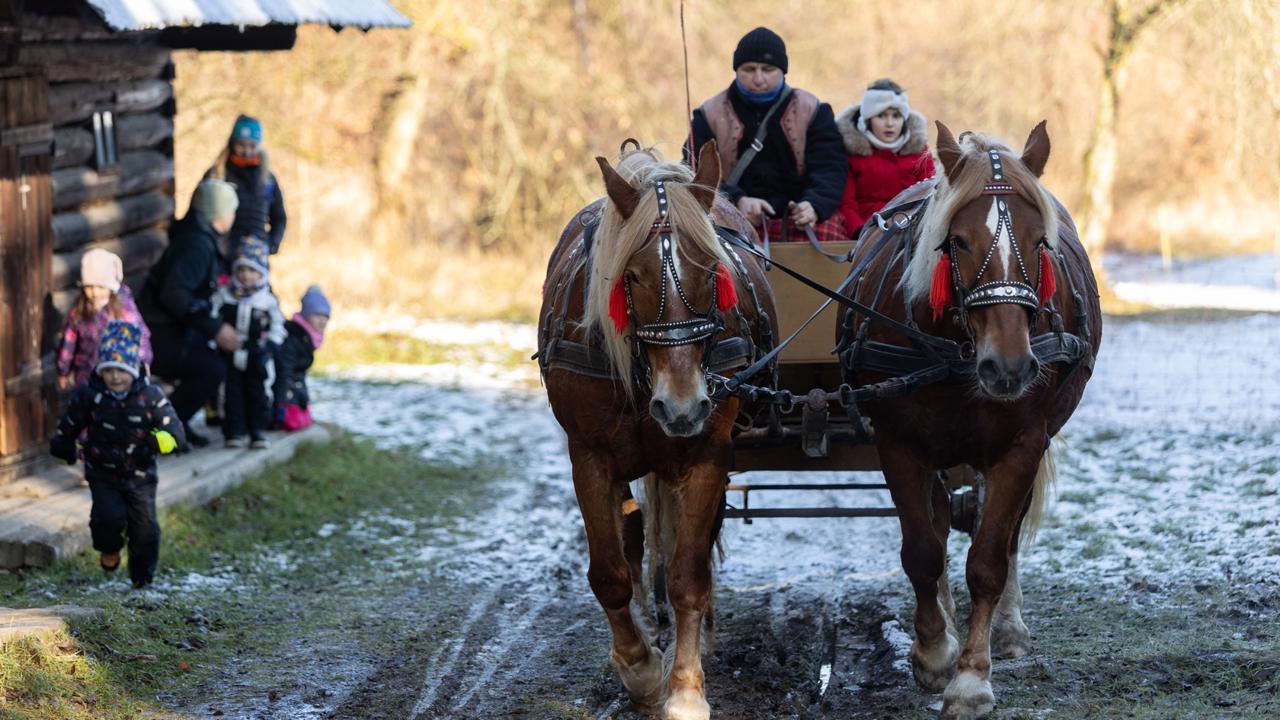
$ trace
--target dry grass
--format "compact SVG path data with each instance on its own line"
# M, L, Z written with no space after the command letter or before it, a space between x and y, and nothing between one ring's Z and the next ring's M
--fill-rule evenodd
M497 0L485 3L400 3L416 24L411 31L342 32L306 27L290 53L178 53L176 150L179 212L240 111L259 115L288 206L291 223L274 273L287 307L308 282L321 282L342 306L395 306L440 316L530 318L537 304L545 257L567 219L602 190L593 156L614 154L621 140L632 135L673 155L688 132L678 2L554 3ZM1102 70L1096 48L1106 42L1106 3L1026 3L1019 0L931 0L906 6L893 0L792 3L786 12L763 0L698 2L686 6L691 93L696 104L729 84L732 48L740 34L763 22L787 37L792 83L815 92L839 111L877 77L892 75L909 90L912 106L954 128L988 130L1018 146L1034 123L1047 117L1054 149L1045 181L1069 207L1078 207L1082 168ZM1123 83L1112 239L1121 249L1156 249L1164 232L1178 256L1272 248L1280 222L1280 140L1273 131L1280 105L1270 33L1280 20L1271 4L1243 0L1239 3L1191 3L1142 38Z

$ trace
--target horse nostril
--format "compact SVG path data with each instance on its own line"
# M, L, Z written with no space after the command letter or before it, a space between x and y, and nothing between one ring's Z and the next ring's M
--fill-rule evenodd
M988 358L980 361L978 365L978 377L985 383L993 385L997 383L1001 374L997 364L994 360Z
M699 422L706 419L710 415L712 408L712 404L710 400L704 398L698 402L696 411L693 416L694 422Z
M1039 374L1040 368L1038 360L1032 355L1028 355L1022 367L1021 380L1024 384L1030 382Z
M666 423L670 422L670 417L665 402L658 398L652 398L650 405L650 414L655 420L661 423Z

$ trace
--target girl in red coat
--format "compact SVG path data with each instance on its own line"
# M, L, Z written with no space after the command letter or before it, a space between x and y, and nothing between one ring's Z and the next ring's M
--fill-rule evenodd
M860 103L851 105L840 113L836 122L848 154L849 177L838 211L844 216L846 226L855 240L863 226L872 216L905 188L934 175L934 167L927 143L927 120L923 115L910 109L906 92L894 81L886 78L878 80L868 87Z

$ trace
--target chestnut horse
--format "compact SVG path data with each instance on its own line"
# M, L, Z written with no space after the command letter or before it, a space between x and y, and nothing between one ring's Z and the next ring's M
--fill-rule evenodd
M754 258L740 255L722 240L712 222L749 237L755 236L738 211L716 195L721 173L713 142L700 152L697 176L682 164L663 162L653 151L637 150L621 156L616 172L603 157L598 159L608 197L583 209L562 234L550 260L540 319L538 352L553 413L566 432L574 486L585 528L590 559L587 579L607 618L612 634L611 661L632 701L645 712L661 711L672 720L706 719L711 712L705 698L700 631L710 616L712 551L720 526L727 474L732 458L731 435L740 404L736 397L715 404L708 395L706 372L744 367L766 351L776 331L767 280ZM645 596L641 566L646 532L627 483L645 476L649 535L650 549L667 563L667 598L674 611L675 650L665 663L644 615Z
M910 656L914 677L924 689L943 692L942 718L981 718L992 711L991 661L993 644L998 654L1021 655L1029 652L1030 637L1021 616L1021 593L1016 572L1019 536L1032 532L1053 475L1048 443L1077 408L1101 341L1101 316L1095 278L1070 218L1039 181L1049 155L1049 139L1043 121L1032 131L1020 156L992 137L966 132L958 144L944 124L938 123L937 155L942 172L901 252L879 252L869 260L867 279L848 291L853 298L897 320L915 323L924 334L948 341L958 351L948 359L954 381L928 385L906 396L867 403L864 409L873 423L882 470L901 520L901 560L916 594L915 639ZM965 568L972 604L966 643L961 647L946 572L949 505L937 471L966 463L985 477L985 496ZM885 379L883 368L869 369L865 341L905 346L901 332L846 311L841 342L847 349L842 359L846 380L853 385ZM856 266L870 255L884 232L873 227L853 258ZM914 186L899 198L926 193L928 186Z

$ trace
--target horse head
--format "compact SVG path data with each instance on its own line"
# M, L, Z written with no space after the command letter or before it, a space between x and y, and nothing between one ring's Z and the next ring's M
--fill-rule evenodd
M963 329L972 345L977 389L987 399L1009 402L1024 396L1039 376L1041 367L1031 350L1030 339L1036 316L1055 293L1054 246L1057 236L1057 212L1053 201L1039 181L1049 155L1050 144L1044 121L1033 129L1020 156L990 136L964 132L959 143L945 125L938 122L937 154L945 177L940 180L936 201L922 221L920 250L905 282L922 295L926 284L935 321L948 316Z
M652 150L637 150L622 155L616 171L604 157L597 157L608 196L593 252L586 313L587 323L600 331L608 357L632 396L636 385L647 385L650 390L649 413L669 437L688 437L700 434L714 407L706 388L706 363L710 348L732 318L728 317L737 297L730 262L708 217L720 182L720 165L713 141L700 151L697 175L681 164L662 162Z

